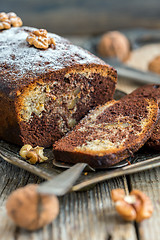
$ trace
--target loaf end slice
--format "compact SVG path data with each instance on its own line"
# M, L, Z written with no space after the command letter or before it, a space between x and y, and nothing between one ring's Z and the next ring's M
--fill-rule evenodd
M122 99L118 101L111 101L91 111L75 128L75 129L53 145L54 152L56 160L70 163L85 162L95 168L106 168L113 165L130 156L144 145L144 144L150 137L156 122L157 118L158 106L156 101L152 98L133 98L132 99L128 98Z

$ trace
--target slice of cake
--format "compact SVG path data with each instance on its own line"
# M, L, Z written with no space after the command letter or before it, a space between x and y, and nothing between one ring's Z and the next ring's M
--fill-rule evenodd
M127 98L127 97L117 101L111 101L102 106L100 106L93 110L76 126L74 130L69 133L63 138L54 144L53 148L56 160L64 162L74 163L81 162L85 162L95 168L106 168L117 163L126 158L133 155L133 153L143 146L145 142L149 139L154 128L157 119L158 107L157 102L152 98Z
M67 40L54 34L49 34L49 39L53 39L54 46L47 49L40 49L30 45L26 40L28 36L29 43L33 42L35 46L40 47L44 42L34 34L27 35L33 31L37 33L38 29L27 27L21 28L13 28L0 32L0 125L0 138L13 143L21 145L26 144L30 144L34 146L50 146L56 140L60 138L73 128L88 111L99 104L103 104L113 98L117 77L116 70L98 58L87 51L79 47L72 44ZM38 30L42 33L47 31Z
M156 149L154 150L160 151L160 116L155 127L150 138L147 142L146 145L150 147L151 148Z
M157 99L159 108L159 115L160 115L160 84L149 84L151 85L146 85L139 88L134 91L130 94L128 95L132 98L133 96L144 97L152 97L156 99ZM158 120L152 133L151 138L147 141L146 145L147 145L152 148L158 151L160 151L160 116L158 118Z

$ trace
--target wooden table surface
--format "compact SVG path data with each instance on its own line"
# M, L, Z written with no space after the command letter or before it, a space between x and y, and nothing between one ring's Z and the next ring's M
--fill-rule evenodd
M73 240L151 240L156 240L160 239L160 219L159 215L160 211L160 168L155 169L127 176L120 177L100 183L91 189L86 191L66 194L64 197L59 198L60 202L60 213L56 220L49 225L38 231L30 232L15 226L7 216L5 210L5 202L8 196L12 191L29 183L39 183L43 180L36 176L6 162L2 159L0 159L0 236L0 240ZM151 199L154 206L154 212L152 216L149 220L146 220L139 224L132 222L125 222L119 217L115 211L114 206L111 200L110 195L111 190L117 188L123 188L127 193L133 189L138 189L144 191ZM123 79L119 79L118 88L129 93L139 85Z

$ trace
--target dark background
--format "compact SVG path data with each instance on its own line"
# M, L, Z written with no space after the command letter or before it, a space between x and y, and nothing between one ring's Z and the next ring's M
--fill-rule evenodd
M160 28L160 1L158 0L88 0L20 0L1 0L1 11L9 12L11 11L15 12L23 19L24 25L33 26L40 28L44 28L52 32L63 35L74 34L99 34L104 32L108 30L120 29L137 27Z

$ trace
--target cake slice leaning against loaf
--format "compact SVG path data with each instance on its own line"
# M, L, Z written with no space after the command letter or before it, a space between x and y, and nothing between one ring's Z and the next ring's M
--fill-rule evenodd
M157 99L159 109L159 113L158 120L155 126L151 136L147 142L146 145L155 150L160 151L160 84L148 84L150 85L145 85L141 87L138 88L128 95L127 98L129 97L133 98L133 96L136 97L155 97L153 98ZM127 96L123 97L126 98L126 97Z
M127 97L118 101L111 101L94 109L68 134L63 138L55 143L53 147L56 160L71 163L84 162L95 168L106 168L117 163L126 158L133 155L133 153L140 149L149 138L154 128L157 119L158 107L156 100L152 98L134 98L132 99Z

